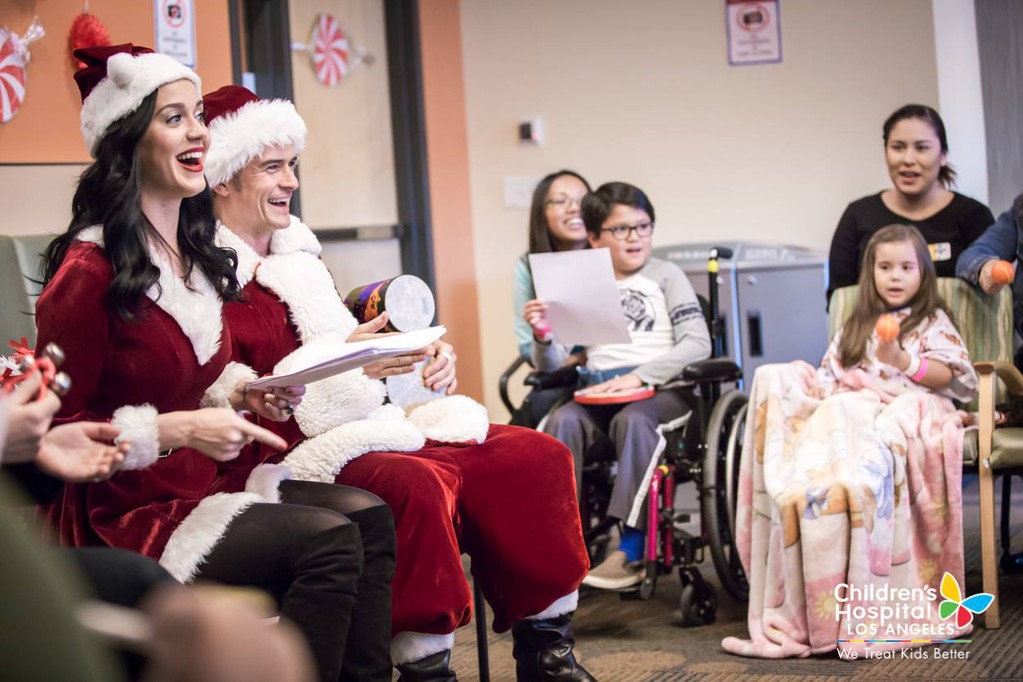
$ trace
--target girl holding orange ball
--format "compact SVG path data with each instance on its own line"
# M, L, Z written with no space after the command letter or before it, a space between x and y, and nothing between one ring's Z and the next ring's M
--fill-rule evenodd
M843 657L864 657L914 646L906 640L850 640L840 633L866 631L877 619L819 605L833 604L843 585L856 585L865 596L858 603L869 613L888 604L868 595L902 589L914 594L926 593L935 575L964 576L961 488L963 420L953 401L968 401L976 395L978 381L966 349L937 292L935 267L922 234L912 226L890 225L875 232L865 248L855 308L832 343L816 373L803 361L759 366L750 389L748 434L741 456L735 544L749 578L749 639L724 638L721 648L736 655L767 658L802 657L838 648ZM913 602L932 616L913 621L912 627L938 628L938 596ZM889 619L889 627L907 627L914 615ZM928 566L930 571L904 570L906 566ZM954 632L956 637L970 632L969 625Z

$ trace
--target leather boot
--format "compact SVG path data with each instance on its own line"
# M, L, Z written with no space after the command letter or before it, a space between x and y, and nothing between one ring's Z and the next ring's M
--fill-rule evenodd
M418 660L396 666L399 673L399 682L457 682L457 678L454 672L450 667L451 650L444 650Z
M391 627L391 584L395 568L395 546L394 523L390 508L383 504L347 513L348 518L358 525L362 541L364 568L357 584L358 597L352 609L348 634L339 682L392 682L392 665L390 651Z
M516 673L518 682L560 681L587 682L596 682L595 678L576 661L573 653L574 639L572 631L571 614L564 614L554 618L539 620L520 620L513 624L512 629L514 643L513 648L513 655L516 661Z

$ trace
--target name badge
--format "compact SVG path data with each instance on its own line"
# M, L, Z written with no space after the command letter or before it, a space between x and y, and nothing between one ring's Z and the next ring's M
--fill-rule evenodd
M950 243L946 242L941 243L927 244L932 260L936 262L949 260L952 255L952 251Z

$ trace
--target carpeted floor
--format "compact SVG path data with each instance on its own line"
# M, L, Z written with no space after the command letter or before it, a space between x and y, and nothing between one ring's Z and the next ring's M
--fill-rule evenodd
M927 660L897 657L889 660L841 661L834 654L804 659L774 661L734 657L721 651L719 641L729 635L746 636L745 605L736 603L720 589L717 622L698 628L682 628L678 602L681 590L675 574L661 577L651 601L624 601L615 593L593 592L583 595L576 616L577 651L584 664L601 682L675 681L774 680L915 679L937 680L956 679L1012 680L1023 679L1023 598L1023 575L1001 575L1000 584L1002 627L996 631L976 627L970 644L943 646L943 653L968 653L968 659L935 658L935 647L926 647ZM969 477L964 486L967 576L966 594L980 592L979 520L976 481ZM471 625L457 632L453 664L462 682L479 680L474 629ZM497 635L491 631L488 638L491 680L498 682L514 680L510 633ZM1023 491L1017 478L1013 519L1014 537L1023 545ZM701 567L710 581L717 584L709 558Z

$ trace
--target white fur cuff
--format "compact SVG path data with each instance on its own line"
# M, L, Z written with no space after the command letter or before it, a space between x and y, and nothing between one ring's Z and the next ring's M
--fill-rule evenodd
M452 649L454 644L454 633L441 635L412 632L401 632L392 639L391 648L392 661L395 666L420 660L439 652Z
M282 481L291 479L293 475L291 470L288 466L273 464L263 464L256 467L250 474L246 481L245 492L257 494L270 503L280 503L280 498L279 486Z
M544 620L557 617L566 614L574 612L578 604L578 591L575 591L563 597L556 600L544 610L535 615L527 617L528 620Z
M224 369L219 377L206 391L201 400L200 406L204 408L209 407L224 407L231 408L230 397L236 385L241 381L251 381L257 378L255 371L250 367L242 363L234 362L229 362Z
M120 429L120 434L114 441L118 443L128 439L131 443L131 447L120 468L126 470L143 469L154 463L158 458L160 446L157 410L149 404L138 406L124 406L114 412L111 423Z

